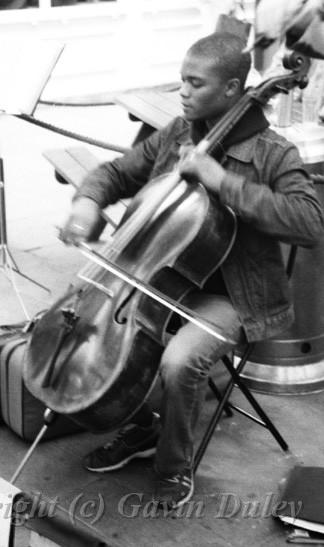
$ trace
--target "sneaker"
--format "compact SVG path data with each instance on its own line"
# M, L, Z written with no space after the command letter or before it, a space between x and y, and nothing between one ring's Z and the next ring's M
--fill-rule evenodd
M152 425L146 428L133 424L128 424L120 430L112 442L110 442L101 447L99 447L85 457L83 463L85 468L90 471L97 472L104 472L113 471L122 468L133 459L138 458L148 458L155 454L160 429L159 416L153 413L153 421Z
M161 476L157 478L154 497L154 501L162 506L166 506L170 509L175 509L181 506L190 500L194 492L193 472L190 469L182 473L178 473L171 476Z

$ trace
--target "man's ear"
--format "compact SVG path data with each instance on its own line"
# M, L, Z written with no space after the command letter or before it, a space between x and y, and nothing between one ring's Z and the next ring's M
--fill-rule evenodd
M240 80L237 78L233 78L227 81L226 88L225 93L228 98L235 96L240 90Z

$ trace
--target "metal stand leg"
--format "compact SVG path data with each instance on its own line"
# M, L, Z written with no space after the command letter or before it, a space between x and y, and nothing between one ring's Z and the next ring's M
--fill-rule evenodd
M221 401L223 396L222 394L216 385L210 377L208 380L208 384L210 388L214 394L218 401ZM224 406L224 410L228 418L233 416L233 413L228 403L227 402Z
M39 443L45 434L48 428L53 422L57 414L51 410L47 408L44 413L44 424L37 436L30 447L13 475L10 480L10 484L14 484L25 466L34 452Z
M4 171L2 157L0 159L0 267L7 276L13 287L22 309L27 319L31 319L30 318L20 294L15 284L13 277L13 272L50 294L51 291L43 285L20 271L8 247L7 240L6 206L5 201Z

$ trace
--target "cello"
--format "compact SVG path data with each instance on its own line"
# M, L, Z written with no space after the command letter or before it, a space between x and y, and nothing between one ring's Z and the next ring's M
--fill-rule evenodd
M218 338L225 339L210 324L198 318L180 303L193 288L200 288L226 258L235 240L236 230L236 217L232 210L220 204L217 197L209 195L203 185L182 180L176 167L171 174L162 176L147 183L133 199L121 224L114 236L113 243L103 247L99 253L83 243L80 248L92 261L79 273L79 279L70 290L36 321L27 345L24 362L24 380L29 391L55 412L66 415L90 431L107 431L117 428L131 419L148 396L159 373L159 365L167 328L173 312L195 322ZM287 74L269 79L255 88L249 88L241 98L222 118L196 147L197 153L221 154L227 137L248 110L256 104L263 105L277 92L287 92L295 86L306 87L309 62L304 56L293 53L290 57L288 67L293 70Z

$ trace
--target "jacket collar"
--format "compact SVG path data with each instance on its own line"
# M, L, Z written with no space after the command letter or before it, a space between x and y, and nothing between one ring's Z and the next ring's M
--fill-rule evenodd
M260 132L267 128L269 124L265 117L261 108L257 106L250 109L243 117L237 125L234 131L229 134L225 142L225 147L227 142L227 146L226 155L244 162L250 162L253 156L256 141ZM179 145L188 145L197 144L208 132L205 122L194 122L190 123L183 119L183 126L180 130L176 140Z
M226 152L226 156L236 159L243 162L249 163L252 159L254 154L256 142L258 138L258 134L254 134L253 136L247 139L242 142L237 144L232 144Z

